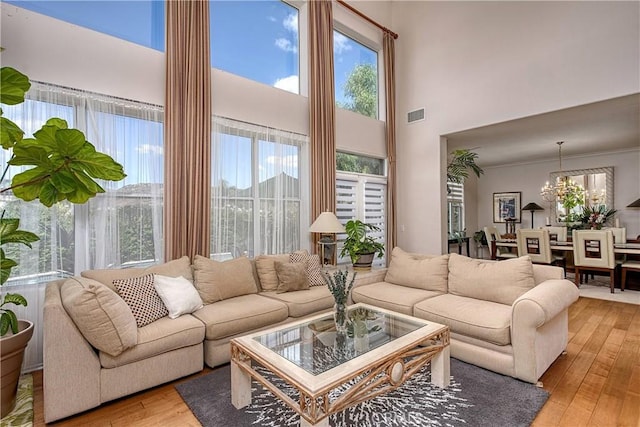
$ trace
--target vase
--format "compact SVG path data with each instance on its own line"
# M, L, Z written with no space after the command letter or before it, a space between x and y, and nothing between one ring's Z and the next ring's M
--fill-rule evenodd
M337 334L346 334L347 330L347 319L346 304L344 303L336 302L334 306L334 318L336 329Z
M18 320L19 330L17 334L10 333L0 339L1 357L0 364L2 373L1 396L1 417L4 417L12 411L15 406L17 390L23 359L24 352L27 345L33 334L34 326L32 322L25 320Z

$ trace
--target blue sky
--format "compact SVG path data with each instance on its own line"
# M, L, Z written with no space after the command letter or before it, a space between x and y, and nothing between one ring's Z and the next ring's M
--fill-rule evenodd
M222 1L216 0L211 2L211 30L212 66L263 83L293 92L298 94L299 57L298 34L298 14L297 9L283 2L274 0L244 0ZM117 1L92 0L74 1L9 1L9 3L158 50L164 51L164 2L155 0ZM356 65L362 63L376 63L375 53L341 34L334 33L336 101L344 102L342 89L347 77Z

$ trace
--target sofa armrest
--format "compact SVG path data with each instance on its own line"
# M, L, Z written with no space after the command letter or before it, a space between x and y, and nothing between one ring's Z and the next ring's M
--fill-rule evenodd
M567 308L577 300L579 296L579 292L576 286L572 282L565 279L551 279L543 282L533 288L518 298L512 305L512 325L516 316L523 326L539 327L553 318Z
M93 348L84 338L67 313L61 301L60 288L65 280L59 280L48 284L45 293L43 324L44 337L43 344L43 362L44 416L47 423L78 413L100 405L101 401L100 383L101 367L98 356Z
M553 279L544 281L518 298L512 305L511 332L516 377L529 382L535 383L551 364L566 348L568 340L568 307L579 298L579 292L573 283L564 279Z

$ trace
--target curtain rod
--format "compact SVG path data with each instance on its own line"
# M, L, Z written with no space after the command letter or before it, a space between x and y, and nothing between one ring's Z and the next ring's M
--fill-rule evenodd
M348 4L343 0L336 0L337 3L340 4L355 14L366 20L380 29L385 32L389 33L394 39L398 39L398 34L380 24Z

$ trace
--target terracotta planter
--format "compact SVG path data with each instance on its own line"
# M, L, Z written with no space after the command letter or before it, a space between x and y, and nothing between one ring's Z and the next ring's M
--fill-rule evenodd
M33 334L34 324L26 320L19 320L19 332L15 335L10 332L0 339L0 353L1 357L0 361L1 381L1 414L0 418L3 418L13 410L16 402L16 398L17 388L22 366L24 351Z
M372 263L375 255L374 251L373 253L360 254L357 259L353 266L355 271L367 271L371 270Z

